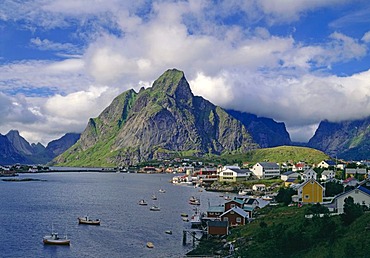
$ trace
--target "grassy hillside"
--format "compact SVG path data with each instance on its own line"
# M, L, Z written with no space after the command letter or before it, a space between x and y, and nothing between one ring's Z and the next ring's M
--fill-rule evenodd
M261 210L259 215L256 220L251 223L241 227L233 229L227 239L228 242L233 242L236 249L233 257L298 257L302 258L321 257L369 257L368 248L370 241L369 235L370 219L370 213L366 213L357 219L348 226L345 226L339 216L325 217L321 218L317 217L310 219L303 217L309 208L305 206L301 208L284 206L286 207L268 207ZM228 249L223 248L223 244L219 239L213 238L202 241L196 250L192 251L192 255L211 255L217 253L227 254Z
M296 162L300 161L304 161L310 164L316 164L320 162L329 158L326 154L318 150L310 148L303 147L289 146L278 146L280 147L258 149L250 151L245 154L225 154L220 157L229 163L238 163L247 162L254 163L263 161L276 162L280 163L290 161Z

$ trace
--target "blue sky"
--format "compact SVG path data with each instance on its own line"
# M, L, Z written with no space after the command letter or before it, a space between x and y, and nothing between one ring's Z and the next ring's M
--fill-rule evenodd
M130 88L150 87L153 81L169 68L177 68L184 71L194 94L199 95L220 106L247 112L285 122L292 139L296 141L307 141L313 134L321 120L340 121L363 118L370 115L370 2L366 0L291 0L210 1L206 0L173 1L73 0L29 0L21 1L5 0L0 2L0 113L0 133L5 134L12 129L16 129L30 142L40 142L44 144L69 132L83 132L89 118L98 116L118 94Z

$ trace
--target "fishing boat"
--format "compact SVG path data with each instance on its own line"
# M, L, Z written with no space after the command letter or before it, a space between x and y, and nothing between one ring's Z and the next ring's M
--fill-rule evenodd
M197 208L196 210L195 208L195 212L194 215L191 217L190 221L192 229L193 228L198 228L200 227L202 223L201 218L202 220L202 215Z
M67 235L64 236L64 238L59 237L58 233L56 231L55 233L52 225L52 230L50 235L47 235L43 237L43 242L44 244L53 245L70 245L70 239L67 238Z
M152 200L157 200L157 198L155 194L152 195Z
M151 242L147 242L146 246L149 248L154 248L154 244Z
M164 189L159 189L160 194L161 193L165 193L167 191Z
M154 204L150 207L151 212L152 211L160 211L160 207Z
M194 205L200 205L200 200L199 199L194 197L195 196L191 196L189 200L189 204Z
M145 206L148 205L146 201L143 199L141 200L140 200L138 204L141 205Z
M87 216L83 217L80 217L78 218L79 224L97 225L100 225L100 219L91 219Z

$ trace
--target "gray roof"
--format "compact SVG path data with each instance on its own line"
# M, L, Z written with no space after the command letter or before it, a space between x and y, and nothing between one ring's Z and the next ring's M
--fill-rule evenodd
M278 164L277 163L269 162L259 162L259 164L265 168L275 168L279 169L280 168Z
M220 215L223 216L232 211L236 212L236 213L245 218L249 217L249 214L247 212L240 208L236 206L237 207L234 207L231 209L227 211Z

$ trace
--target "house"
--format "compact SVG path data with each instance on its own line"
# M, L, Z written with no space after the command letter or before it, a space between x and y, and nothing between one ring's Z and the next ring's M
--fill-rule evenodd
M293 178L288 178L284 183L284 187L289 187L294 184L295 184L297 179Z
M237 198L233 198L235 199L229 201L224 204L225 209L223 210L226 211L233 208L234 207L236 207L243 208L244 202L243 200Z
M295 164L294 164L292 168L292 171L304 171L310 168L311 167L304 162L299 162Z
M229 225L228 221L223 221L216 220L212 221L208 221L207 224L207 231L208 235L228 235L229 233Z
M323 181L327 181L335 178L335 172L331 170L324 170L321 175L321 180Z
M336 162L331 160L323 160L325 161L321 161L317 166L319 168L329 168L331 166L335 167L336 166Z
M344 213L344 207L345 199L349 197L350 196L354 199L354 203L359 203L357 204L368 206L366 207L370 208L370 190L365 187L360 185L356 188L350 191L337 195L334 200L336 211L339 214Z
M345 170L346 178L347 176L354 177L357 175L363 175L363 176L367 175L367 169L365 168L346 168Z
M235 207L226 211L220 216L222 222L223 221L227 221L229 224L229 226L233 226L244 225L248 222L249 214L245 211L242 209L238 207Z
M217 205L219 206L209 206L206 212L206 216L211 219L211 218L215 218L214 219L221 217L219 216L225 212L225 206L221 205Z
M293 182L296 178L297 180L300 175L299 173L291 171L288 171L280 175L281 180L286 181L290 178L293 178L294 179Z
M324 191L324 187L320 184L314 179L310 179L301 184L298 189L298 197L300 202L305 203L319 203L323 202Z
M234 166L230 167L226 166L220 171L218 177L218 181L223 182L235 182L246 181L249 176L250 173L248 169L240 169L240 167Z
M266 179L270 178L279 177L280 175L280 168L278 164L277 163L269 162L259 162L254 165L252 169L253 174L259 178L260 179Z
M301 174L303 180L305 181L313 179L316 180L317 178L317 174L313 169L309 169L307 170L302 173Z
M252 186L252 190L257 191L261 191L259 192L266 191L266 187L265 184L255 184Z
M342 182L343 186L345 187L349 186L353 186L353 187L358 185L359 183L359 182L356 178L352 177L350 177L348 178Z

